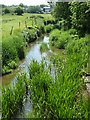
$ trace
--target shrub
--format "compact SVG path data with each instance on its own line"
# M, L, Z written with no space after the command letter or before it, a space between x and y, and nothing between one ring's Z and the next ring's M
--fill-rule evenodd
M70 29L69 32L70 35L77 35L77 30L75 29Z
M87 66L88 56L88 48L87 44L89 40L87 36L86 37L79 39L75 40L77 41L73 40L71 41L67 44L66 49L67 54L71 56L72 55L77 57L77 54L81 55L80 56L81 63L86 67Z
M11 69L15 69L17 67L17 63L14 61L10 61L12 62L8 64L8 67Z
M50 41L51 45L52 45L56 47L62 49L64 49L68 42L69 41L71 40L71 37L68 32L58 31L60 30L57 29L53 30L50 34Z
M23 38L22 34L19 33L18 35L18 33L14 35L12 41L13 39L14 44L16 47L17 52L19 59L23 59L25 56L25 49L24 45Z
M25 43L23 41L23 37L22 33L21 33L17 30L15 30L14 35L13 35L8 38L4 38L2 42L2 65L4 75L6 73L4 72L9 73L10 72L9 69L13 69L17 67L17 64L19 59L23 59L25 56Z
M49 33L52 29L53 27L50 25L48 25L44 27L46 33Z
M18 60L18 55L15 44L14 43L12 39L12 37L6 39L4 39L2 43L2 68L4 65L8 65L8 63L10 63L13 59L16 63Z
M7 74L12 72L14 71L7 66L3 66L2 71L2 75Z
M24 11L22 7L19 6L15 8L15 13L17 13L17 15L23 15L21 14L25 12Z
M4 12L5 14L10 13L10 9L9 8L5 8Z
M29 41L29 43L35 41L37 38L37 32L34 30L28 30L28 34L27 34L29 39L28 43Z
M40 51L45 51L49 50L49 49L47 45L47 43L42 42L40 46Z

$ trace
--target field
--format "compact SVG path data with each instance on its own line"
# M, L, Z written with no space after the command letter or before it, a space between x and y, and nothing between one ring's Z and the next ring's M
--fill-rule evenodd
M19 21L20 23L20 28L22 31L25 27L25 20L28 28L29 27L32 26L32 19L33 19L33 25L35 25L35 23L34 18L31 18L29 17L33 16L37 17L36 22L37 20L37 26L41 25L45 25L43 24L43 20L53 19L51 18L53 17L49 14L39 14L41 15L37 14L34 14L24 13L23 16L20 16L8 14L2 16L3 21L2 22L2 36L3 38L6 37L10 36L10 32L12 28L13 25L13 30L19 28ZM40 16L44 17L42 20L40 17Z

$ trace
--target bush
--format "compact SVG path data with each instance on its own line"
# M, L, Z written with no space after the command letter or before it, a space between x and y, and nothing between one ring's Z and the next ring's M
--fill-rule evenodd
M64 49L68 42L69 41L71 40L71 37L68 32L58 31L60 30L57 29L53 30L50 34L50 41L51 45L61 49Z
M21 33L16 30L15 31L15 32L13 36L11 36L8 38L3 39L2 44L2 62L3 74L5 74L5 72L8 73L10 72L7 70L11 69L15 69L17 66L17 62L18 64L19 59L23 59L25 56L25 46L24 48L25 45L23 41L23 37L22 33Z
M23 15L21 14L25 12L24 11L22 7L19 6L15 8L15 13L17 13L17 15Z
M47 43L42 42L42 44L40 46L40 51L45 51L49 50L48 45L47 47Z
M49 33L52 29L53 27L50 25L48 25L44 27L46 33Z
M75 29L70 29L69 32L70 35L77 35L77 30Z
M89 41L88 36L85 37L80 39L75 40L77 41L74 40L70 41L67 45L66 47L66 51L68 55L72 56L72 55L77 57L77 54L81 55L80 56L81 63L86 67L87 66L88 58L88 46L87 45Z
M23 38L22 34L19 33L18 35L18 33L14 35L13 38L14 46L15 44L16 48L19 59L23 59L25 56L25 49L24 45Z
M27 34L29 39L28 43L29 41L29 43L35 41L37 38L37 32L34 30L28 30L28 34Z
M5 8L4 12L5 14L10 13L10 9L9 8Z
M2 43L2 68L4 65L8 65L8 63L9 63L13 60L16 62L18 62L18 55L15 44L14 45L13 38L11 37L8 38L3 40Z
M10 61L12 62L8 64L8 67L11 69L15 69L17 67L17 63L14 61Z

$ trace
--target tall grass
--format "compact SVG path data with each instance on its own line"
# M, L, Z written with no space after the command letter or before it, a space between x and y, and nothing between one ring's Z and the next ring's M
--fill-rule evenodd
M64 32L57 29L53 30L50 34L50 43L51 45L56 47L60 49L64 49L68 42L69 41L71 40L71 36L67 33L69 32L65 32L64 30Z
M34 110L34 117L40 118L55 119L59 118L74 119L88 119L88 97L86 100L82 93L83 86L85 85L84 80L84 78L82 78L81 79L83 66L85 66L86 68L88 57L88 47L87 45L89 41L88 37L87 36L76 40L74 39L69 40L65 49L68 55L67 58L62 58L58 56L52 56L51 60L53 64L52 66L51 62L49 66L43 60L40 64L36 61L31 62L30 67L29 65L30 83L30 87L31 91L30 98L32 102ZM63 34L65 35L66 33L67 32L63 33L57 30L54 31L60 33L59 35ZM55 41L55 38L57 43L58 36L55 34L53 34L56 35L54 39ZM52 71L54 71L55 77L52 77ZM57 40L56 38L57 36ZM54 70L53 68L54 66Z
M49 50L47 43L42 42L40 46L40 51L44 51L42 52Z
M10 120L12 118L10 117L15 117L16 112L17 114L17 110L18 110L22 107L25 94L26 89L25 85L26 87L26 82L24 81L27 81L26 74L19 74L16 80L13 84L12 86L12 84L8 86L7 87L2 89L2 118L3 120L6 119Z
M40 37L42 33L44 33L45 32L43 24L43 20L44 18L43 16L39 17L41 16L38 17L37 15L34 15L35 19L36 17L39 23L40 22L42 23L38 25L38 22L36 25L34 19L33 20L34 25L28 27L26 24L27 28L26 26L25 28L23 24L23 30L20 26L15 29L14 27L14 29L11 36L8 35L8 37L4 36L3 35L2 48L3 48L2 51L2 74L6 74L12 72L13 70L11 69L15 69L18 65L19 58L20 60L23 59L25 56L25 47L26 47L28 43L35 41L38 38L36 37ZM27 21L30 19L32 22L31 18L32 19L31 17L26 17L25 19L25 16L21 19L24 19ZM13 20L8 21L9 19L7 21L7 23L11 21ZM6 21L2 21L4 22ZM25 23L27 24L27 22ZM6 23L2 23L4 24ZM21 23L20 24L21 26Z
M16 32L14 35L8 38L5 38L2 43L2 73L4 74L9 72L10 70L11 69L16 68L18 64L18 60L21 59L23 59L25 56L25 46L23 40L23 35L19 32L20 33ZM9 67L12 66L14 67Z
M30 81L30 90L31 88L30 98L33 104L33 107L35 111L34 113L34 117L41 118L55 119L60 118L71 118L69 119L78 118L88 118L88 103L84 98L80 91L82 83L80 75L82 65L80 60L78 62L78 59L80 59L79 55L78 55L76 59L71 60L69 57L65 63L63 59L61 60L58 56L56 57L51 58L54 59L54 66L57 66L55 72L56 75L55 78L53 78L48 70L53 68L52 67L50 68L49 66L53 66L52 65L47 66L49 67L49 69L47 69L46 68L47 65L42 61L40 65L37 61L33 61L30 65L29 67ZM80 98L77 97L80 95Z

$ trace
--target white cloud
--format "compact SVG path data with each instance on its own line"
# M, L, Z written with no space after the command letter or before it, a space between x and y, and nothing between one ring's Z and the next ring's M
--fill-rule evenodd
M47 4L47 0L0 0L0 4L9 5L20 5L18 4L22 3L25 5L29 5L27 6L32 5L34 5Z

